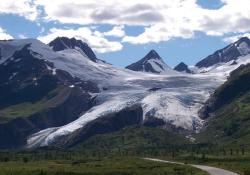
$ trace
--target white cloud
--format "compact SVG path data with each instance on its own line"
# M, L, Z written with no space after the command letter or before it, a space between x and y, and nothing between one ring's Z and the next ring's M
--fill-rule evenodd
M232 43L238 40L243 37L247 37L250 38L250 33L243 33L245 34L241 34L228 37L224 38L223 41L227 43Z
M121 37L125 36L124 26L123 25L121 26L114 26L113 29L112 29L109 31L102 33L106 36L108 36Z
M193 36L193 32L187 28L179 28L176 26L169 26L167 29L165 25L160 24L156 24L149 27L146 27L144 32L141 34L137 36L125 36L122 41L123 42L127 42L133 44L142 44L151 43L149 42L157 43L162 41L166 41L170 39L175 37L190 38Z
M209 35L223 35L227 33L234 32L232 33L246 32L250 31L250 12L249 7L250 3L249 0L221 0L224 2L224 6L217 10L212 10L204 11L201 19L199 20L200 30L208 34Z
M14 14L25 17L25 18L33 21L37 18L39 14L39 9L38 11L37 5L34 4L33 0L1 0L0 7L0 13L10 14Z
M115 25L119 24L138 25L146 25L164 21L164 18L161 13L164 8L162 8L162 2L159 0L154 1L146 0L125 0L127 1L119 0L88 0L72 0L74 1L63 0L53 1L53 5L51 4L51 0L37 0L34 2L38 5L43 7L46 14L46 20L57 20L63 23L89 24L107 23ZM172 2L180 0L178 0L168 0Z
M43 36L39 36L38 39L45 43L48 43L54 39L59 36L63 36L71 38L72 37L76 37L74 38L80 39L90 45L91 48L95 51L99 53L112 52L118 51L122 49L123 47L121 43L115 41L111 41L107 40L101 32L97 31L93 31L86 27L80 27L82 28L74 29L60 29L54 28L50 29L49 33Z
M3 29L0 27L0 40L5 40L12 39L14 38Z
M185 38L193 37L196 31L205 33L212 36L223 36L230 33L237 35L241 33L250 33L250 19L249 0L220 0L222 3L222 7L215 9L206 9L197 4L197 0L124 0L56 0L52 2L51 0L2 0L0 7L0 13L6 13L17 14L31 20L43 18L46 21L53 21L57 23L64 23L85 25L89 25L93 26L103 24L112 24L114 29L100 34L100 40L108 45L111 43L115 45L116 50L120 47L117 42L110 42L104 36L113 36L121 38L122 42L126 42L134 44L143 44L153 42L155 43L169 40L176 37ZM123 26L130 26L132 25L140 26L144 27L144 32L134 36L126 36ZM97 37L100 33L94 32L90 35ZM38 9L43 10L41 14Z
M145 31L141 34L137 36L126 36L123 38L123 42L128 42L134 44L143 44L151 42L155 42L166 41L170 39L178 37L183 38L188 38L192 37L195 31L200 31L212 36L222 36L228 33L244 33L250 31L250 19L249 0L237 0L237 2L234 0L223 0L224 6L218 9L212 10L204 9L197 5L195 1L189 0L191 1L185 1L179 2L180 6L176 7L173 6L165 12L165 22L160 24L154 24L150 26L145 28Z
M43 6L46 15L44 19L51 20L55 20L64 23L89 24L110 24L115 25L114 29L103 35L112 35L120 37L124 36L123 42L128 42L134 44L142 44L152 42L166 41L175 37L188 38L192 37L194 32L198 31L206 33L207 35L220 36L232 32L250 32L250 19L249 0L221 0L223 5L221 8L215 9L205 9L198 5L196 0L170 0L166 1L160 0L128 0L124 1L110 0L95 0L87 1L77 0L71 1L65 0L55 1L52 6L50 0L36 0L35 4ZM123 29L116 26L119 25L139 25L145 27L145 32L140 34L137 36L125 36Z

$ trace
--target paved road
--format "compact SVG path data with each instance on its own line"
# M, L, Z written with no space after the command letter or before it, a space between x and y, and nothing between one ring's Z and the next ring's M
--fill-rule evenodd
M226 170L219 168L208 166L201 165L197 165L189 164L189 165L197 168L209 173L211 175L239 175L239 174ZM184 165L183 163L169 161L158 159L149 158L145 158L143 159L153 161L167 163L175 164Z

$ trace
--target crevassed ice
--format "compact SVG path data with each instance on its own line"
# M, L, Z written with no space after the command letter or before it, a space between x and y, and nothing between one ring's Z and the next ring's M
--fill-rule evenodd
M238 64L233 66L228 63L215 65L206 69L206 73L200 73L202 70L195 69L198 74L175 74L167 73L162 75L158 75L147 73L136 72L122 68L118 68L108 64L101 62L96 63L89 60L86 56L75 49L68 49L63 51L57 52L52 51L47 45L35 40L22 40L22 42L7 43L14 49L9 53L4 53L4 55L11 55L16 49L21 48L24 44L31 43L31 50L40 54L35 57L47 60L54 63L55 69L61 69L69 72L72 76L76 76L84 80L90 80L95 82L101 87L107 87L107 90L102 92L97 95L97 100L98 104L74 121L66 125L54 128L48 128L32 135L28 139L27 146L32 147L48 145L53 142L55 138L69 134L80 128L85 126L88 122L112 112L119 111L129 106L136 104L141 104L143 109L144 119L147 117L158 117L175 126L190 130L197 130L202 124L202 120L197 116L197 112L208 97L214 90L225 81L229 73L241 64L249 63L249 56L243 57L237 60ZM148 91L152 88L158 88L158 91Z
M239 66L239 65L232 66L228 63L224 65L219 65L208 68L208 72L203 74L187 75L189 74L170 74L158 75L136 72L120 68L116 68L111 65L103 63L95 63L90 61L75 50L70 49L57 53L61 55L51 59L55 64L58 69L63 69L80 78L86 78L99 84L106 86L108 90L100 93L97 97L98 104L76 120L64 126L59 127L55 129L42 131L31 136L28 141L28 145L36 145L43 146L48 145L54 141L58 137L69 134L80 128L85 126L89 122L106 114L121 110L126 107L135 104L141 104L143 109L143 115L144 119L149 116L158 117L175 126L189 130L199 130L202 126L203 121L196 115L198 111L214 89L223 83L230 72L231 71ZM160 89L155 92L148 91L155 86ZM242 62L246 63L248 59Z

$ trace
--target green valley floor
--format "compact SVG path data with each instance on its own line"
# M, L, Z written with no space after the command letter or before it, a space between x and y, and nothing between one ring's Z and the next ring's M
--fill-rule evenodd
M208 175L202 171L192 167L185 165L180 165L168 164L157 162L152 162L135 157L114 157L110 158L106 157L107 158L95 159L82 159L76 161L68 160L30 160L26 158L19 160L14 161L12 160L3 160L0 164L0 175Z

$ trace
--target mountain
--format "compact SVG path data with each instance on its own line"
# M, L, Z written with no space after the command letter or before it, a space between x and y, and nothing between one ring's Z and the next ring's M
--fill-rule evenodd
M67 49L75 49L79 50L91 60L95 62L97 61L96 55L95 54L92 50L88 45L88 44L74 38L68 39L70 38L64 37L58 37L52 41L48 44L54 51L61 51Z
M66 50L61 53L67 58L56 60L55 64L63 68L67 67L67 71L82 79L88 79L96 83L101 90L95 97L96 104L90 109L77 118L76 120L60 127L53 127L45 129L30 135L27 141L27 147L52 146L61 146L70 147L83 142L96 135L119 131L123 128L133 125L140 126L144 126L159 127L163 128L171 133L177 133L186 136L193 132L197 132L202 126L202 120L197 116L197 112L209 95L209 91L212 91L223 82L221 77L203 74L198 76L193 76L182 74L163 74L159 75L155 74L146 74L142 72L137 72L126 69L117 68L111 65L100 62L95 63L87 60L80 55L72 54L76 50ZM64 61L59 64L57 61Z
M72 76L67 71L56 69L54 63L46 59L41 59L42 55L34 50L33 46L41 50L44 48L46 50L50 48L36 40L27 39L27 40L0 41L1 54L0 75L0 138L5 141L0 143L0 148L17 148L26 144L27 138L32 133L51 127L55 127L63 125L75 120L80 114L93 106L93 100L91 94L100 91L95 83L88 81L84 81Z
M242 65L231 73L229 78L223 85L218 88L205 104L205 105L200 111L200 116L207 120L206 126L199 135L199 140L203 142L211 142L219 144L225 144L232 143L235 145L245 145L250 144L250 115L249 117L250 109L250 64Z
M173 69L179 72L192 73L190 69L188 67L188 65L187 65L183 62L180 63Z
M216 64L221 63L226 63L233 60L237 60L240 56L244 56L250 54L250 42L249 38L245 37L244 37L242 38L241 38L237 41L229 45L224 48L217 51L205 58L198 62L196 65L199 68L205 67L210 67Z
M147 55L140 60L126 67L128 69L135 71L147 72L159 74L164 73L171 73L171 74L175 73L163 60L155 50L151 50Z
M52 44L48 45L34 39L24 39L20 40L14 40L0 41L0 128L0 139L5 141L0 143L0 148L33 148L45 146L51 146L68 147L75 146L97 135L112 133L131 126L161 128L173 134L179 134L185 137L197 132L203 127L204 120L198 116L198 112L208 98L209 94L226 81L230 71L226 72L222 69L218 69L217 72L197 74L182 74L160 64L164 68L158 73L153 74L116 67L98 60L93 61L77 46L68 45L60 49L55 49ZM164 63L160 57L155 51L151 51L144 60L153 68L161 69L157 63ZM240 62L232 66L230 70L238 67Z

